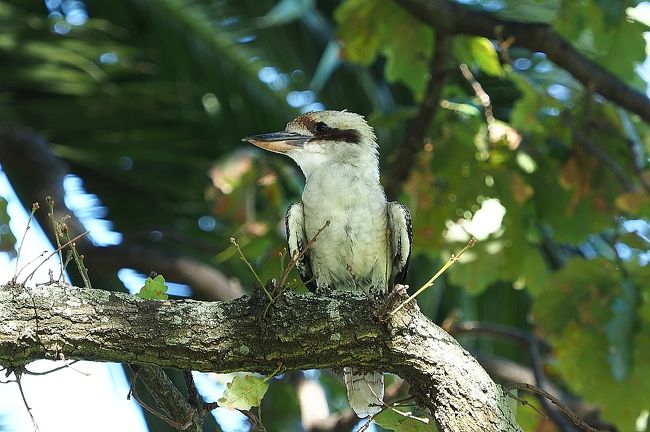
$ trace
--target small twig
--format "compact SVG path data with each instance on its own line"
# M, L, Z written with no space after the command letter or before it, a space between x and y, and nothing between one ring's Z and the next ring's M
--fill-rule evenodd
M59 247L47 256L45 258L26 278L24 283L30 280L34 275L37 270L54 255L58 252L63 248L75 242L84 236L89 234L89 231L84 231L86 232L80 234Z
M137 393L136 388L136 382L138 378L139 369L134 371L131 367L132 376L129 391L127 395L127 400L130 400L131 396L132 396L140 406L150 413L178 430L185 430L189 423L187 424L183 424L172 419L165 414L160 412L143 402Z
M71 367L74 364L81 360L74 360L61 366L42 372L34 372L29 370L25 368L24 371L25 375L41 376L50 374L58 371L64 369L69 368L85 376L90 376L90 374Z
M164 414L159 412L142 401L134 387L131 388L131 393L140 406L153 415L158 418L162 420L171 426L181 430L182 426L180 423L176 422Z
M62 228L64 227L63 234L66 240L70 241L70 250L73 258L77 266L79 272L84 282L84 287L88 289L92 289L92 287L88 273L88 270L85 266L84 261L84 255L80 255L77 250L75 241L71 241L66 225L63 225ZM66 258L66 262L62 262L62 268L65 269L70 260L69 258Z
M262 432L267 432L266 428L264 426L261 421L261 419L257 417L258 416L251 411L247 410L238 410L248 418L251 424L252 430L254 431L256 430Z
M31 227L31 223L34 217L35 213L40 207L38 202L34 202L27 222L25 230L17 251L14 274L14 278L17 278L18 274L18 268L19 262L21 255L22 249L28 232Z
M12 280L15 282L21 273L32 264L44 256L48 253L46 249L45 251L42 252L37 256L31 260L26 264L17 272Z
M547 419L549 418L545 413L525 399L511 393L507 392L505 392L506 395L516 400L524 406L528 406L529 407L539 414L542 418Z
M33 425L35 431L39 431L40 429L33 415L31 407L28 404L21 381L22 379L23 369L14 369L13 372L16 378L15 382L18 386L21 397L24 405L27 410Z
M650 194L650 185L643 175L645 157L643 144L636 129L632 123L629 114L624 110L618 107L618 111L625 133L628 136L623 138L627 143L631 153L634 170L641 185L648 194Z
M380 411L370 416L367 420L357 431L358 432L363 432L367 430L370 426L375 418L380 414L384 412L384 411L389 408L383 407Z
M63 257L61 251L62 249L59 234L59 222L55 219L54 210L54 200L49 194L46 198L46 203L48 206L49 210L47 214L51 221L53 225L53 229L55 240L59 254L59 261L61 266L60 279L62 278L65 270L63 264Z
M246 258L243 253L235 238L230 238L230 242L236 247L239 254L241 260L244 261L254 276L257 282L271 302L273 298L266 288L262 282L260 278L251 264Z
M489 96L482 86L474 76L467 65L463 63L459 67L464 78L468 81L479 100L484 110L484 116L485 116L488 129L488 136L496 121L494 116L490 98Z
M284 271L284 268L285 258L288 252L287 253L287 248L283 248L283 250L279 252L280 262L281 275Z
M508 392L513 389L522 390L539 395L549 400L559 408L572 422L574 426L579 427L588 432L600 432L599 430L592 427L585 422L579 417L566 405L551 394L540 388L526 383L511 383L503 386L505 393L509 396L513 396Z
M459 259L469 248L473 247L476 243L476 239L472 237L469 241L467 245L456 255L452 254L450 258L446 264L419 289L389 314L391 316L395 314L400 310L407 304L414 299L425 290L429 287L452 265L459 260Z

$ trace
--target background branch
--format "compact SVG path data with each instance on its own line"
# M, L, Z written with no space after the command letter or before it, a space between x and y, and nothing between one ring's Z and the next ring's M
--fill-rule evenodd
M449 0L395 0L416 18L434 27L437 32L446 32L452 34L465 34L481 36L491 39L512 40L512 45L528 48L532 51L545 53L551 61L568 72L582 84L622 107L637 114L647 122L650 122L650 99L640 92L634 89L576 50L571 44L558 34L548 24L513 21L499 18L490 13L472 10Z
M432 120L439 106L442 91L447 73L446 63L451 45L451 37L446 31L437 31L433 55L430 67L430 77L416 118L412 120L407 128L405 137L395 157L390 163L387 172L392 173L386 180L385 187L387 196L396 199L403 183L411 172L416 155L421 151Z

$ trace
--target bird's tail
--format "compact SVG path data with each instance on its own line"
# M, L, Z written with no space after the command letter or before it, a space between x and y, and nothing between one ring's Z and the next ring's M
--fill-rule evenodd
M361 418L374 415L379 412L382 408L384 393L384 381L382 372L371 372L367 373L358 368L352 367L344 367L344 379L347 390L347 394L350 406L354 411Z

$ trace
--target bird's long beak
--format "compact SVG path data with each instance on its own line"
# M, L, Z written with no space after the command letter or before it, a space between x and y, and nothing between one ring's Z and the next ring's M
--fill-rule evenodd
M263 149L278 153L285 153L298 148L302 148L305 142L312 137L296 133L286 132L278 132L262 134L243 138L242 141L247 141Z

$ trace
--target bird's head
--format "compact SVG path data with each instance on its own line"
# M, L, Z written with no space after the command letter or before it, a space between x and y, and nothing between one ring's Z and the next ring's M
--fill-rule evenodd
M367 168L377 171L378 155L376 140L373 130L362 116L351 112L327 110L325 111L305 113L288 123L284 131L264 134L243 138L247 141L265 150L285 154L293 159L301 168L307 177L315 169L333 164L348 165L352 167Z

